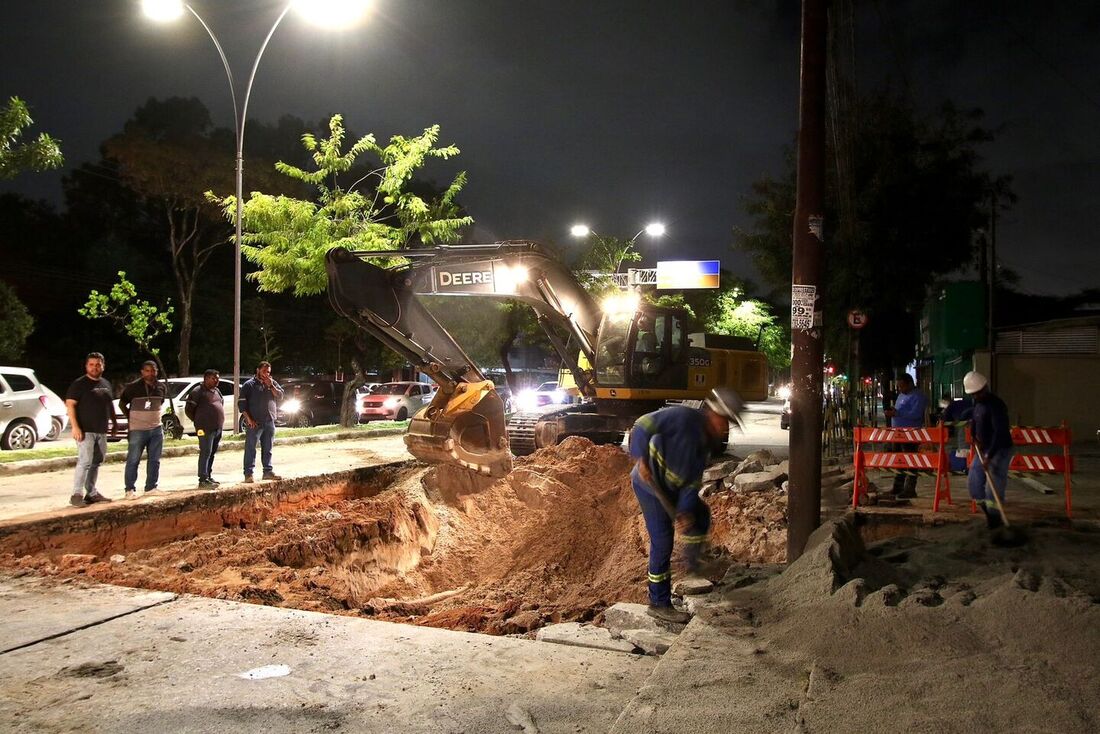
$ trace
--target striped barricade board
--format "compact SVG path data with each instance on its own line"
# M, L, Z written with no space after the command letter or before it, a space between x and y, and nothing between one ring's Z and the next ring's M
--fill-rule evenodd
M1070 451L1073 436L1064 422L1059 427L1041 427L1019 426L1011 428L1011 436L1014 446L1014 455L1009 466L1010 475L1020 477L1032 474L1062 475L1064 480L1066 517L1071 517L1072 507L1072 486L1073 458ZM968 466L972 464L976 455L973 449L973 440L969 427L966 436L971 448ZM1044 451L1040 452L1030 447L1049 447Z
M857 507L861 496L866 496L869 483L865 471L871 469L893 473L936 473L936 498L934 506L938 504L947 468L945 444L947 432L943 426L921 428L859 427L854 428L854 475L852 499L853 508ZM896 444L916 445L910 450L897 450ZM946 498L950 502L949 491Z

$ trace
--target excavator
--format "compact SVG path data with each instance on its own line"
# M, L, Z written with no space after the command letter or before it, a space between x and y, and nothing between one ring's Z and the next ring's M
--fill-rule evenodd
M538 244L527 241L505 241L490 244L450 245L387 251L355 251L336 247L326 254L329 300L336 311L406 359L440 386L433 400L411 418L405 441L411 454L427 463L456 465L485 476L500 477L512 470L512 455L523 456L572 436L584 436L598 443L619 442L638 417L673 401L702 400L714 386L733 386L745 400L765 400L767 393L766 359L747 338L689 333L686 310L640 303L636 293L622 293L598 305L569 270ZM529 304L572 379L579 402L505 414L505 405L491 382L419 299L428 295L504 299Z

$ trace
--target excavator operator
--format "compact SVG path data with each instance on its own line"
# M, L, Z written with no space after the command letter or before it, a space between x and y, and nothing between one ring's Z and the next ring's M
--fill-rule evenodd
M686 623L691 617L671 604L671 561L674 533L679 533L685 546L683 553L690 573L696 570L700 553L710 527L710 511L699 495L703 473L710 455L724 451L730 420L738 421L744 403L734 389L720 387L713 389L699 410L678 405L641 416L635 423L630 435L629 446L635 465L631 474L632 486L641 508L650 540L648 571L649 615L665 622Z

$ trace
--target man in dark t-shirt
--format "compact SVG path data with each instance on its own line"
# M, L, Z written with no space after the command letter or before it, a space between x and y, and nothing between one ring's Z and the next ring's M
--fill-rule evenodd
M78 443L78 455L70 503L74 506L82 506L111 501L97 492L96 483L99 467L106 453L106 441L109 422L114 425L116 421L112 404L113 393L109 382L102 377L106 361L101 353L93 352L86 357L85 374L73 382L68 389L65 400L69 416L73 439Z

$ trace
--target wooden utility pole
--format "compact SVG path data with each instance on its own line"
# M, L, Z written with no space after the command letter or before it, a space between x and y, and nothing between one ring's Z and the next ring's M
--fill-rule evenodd
M796 199L793 238L792 278L792 379L787 559L791 563L802 554L809 536L820 523L823 356L822 290L825 228L824 215L824 197L825 181L827 0L802 0L801 70Z

